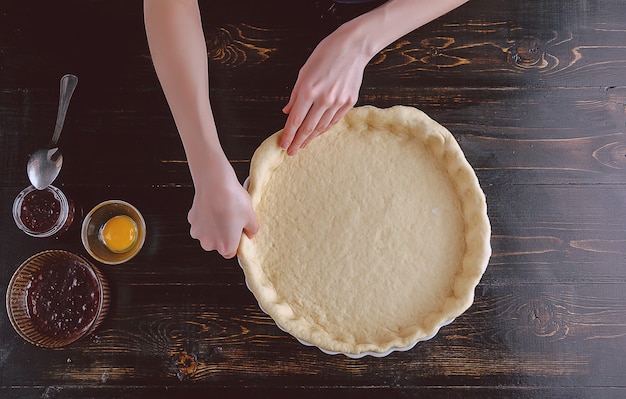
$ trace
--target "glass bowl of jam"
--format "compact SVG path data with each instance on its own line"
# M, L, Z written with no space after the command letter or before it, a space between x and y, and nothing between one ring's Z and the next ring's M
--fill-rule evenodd
M145 241L146 229L145 221L138 209L126 201L118 200L107 200L95 206L86 216L83 221L81 231L81 240L88 253L97 261L110 265L120 264L129 260L139 253Z
M9 319L18 334L28 342L40 347L55 348L66 346L91 333L101 324L108 310L110 295L107 282L99 270L83 257L64 250L48 250L33 255L21 264L10 281L7 291L6 305Z
M21 191L15 199L13 205L13 215L16 225L27 234L34 237L58 237L69 229L75 217L75 207L73 201L68 197L57 187L51 185L42 190L39 190L32 186L30 186Z

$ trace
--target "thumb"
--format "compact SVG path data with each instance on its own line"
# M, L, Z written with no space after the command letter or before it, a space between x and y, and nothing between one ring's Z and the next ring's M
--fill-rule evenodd
M244 228L244 233L249 237L247 238L251 238L258 232L259 228L259 224L253 212L248 222Z

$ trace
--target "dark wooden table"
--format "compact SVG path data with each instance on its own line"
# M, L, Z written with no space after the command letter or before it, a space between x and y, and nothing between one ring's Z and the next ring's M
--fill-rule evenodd
M0 308L0 398L112 398L213 396L367 398L413 397L448 398L626 398L626 28L624 0L550 1L474 0L389 46L367 66L359 103L384 107L401 104L419 107L455 134L486 193L492 229L493 258L477 290L475 305L435 337L408 352L358 360L326 355L303 345L279 330L261 310L246 287L238 263L203 251L189 235L186 217L193 193L183 149L152 66L143 29L141 0L82 0L64 1L6 0L0 7L0 297L4 298L9 278L23 260L43 249L65 249L87 256L75 229L57 240L34 239L17 230L11 215L12 200L28 183L25 167L28 154L50 140L57 106L59 77L69 72L80 78L60 143L66 161L56 184L74 198L85 212L103 199L122 198L136 205L146 217L149 237L138 257L121 266L98 265L111 283L113 297L109 315L95 334L61 350L40 349L22 340L10 326L4 304ZM247 176L251 154L262 140L283 126L282 110L299 69L316 43L337 25L366 9L362 6L331 6L330 1L246 1L204 1L202 6L210 59L212 101L224 148L241 180Z

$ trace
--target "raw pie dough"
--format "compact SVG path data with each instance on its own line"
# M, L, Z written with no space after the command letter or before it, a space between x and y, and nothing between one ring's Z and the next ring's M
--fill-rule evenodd
M490 229L484 196L474 172L451 133L416 108L400 106L384 109L367 106L352 109L344 119L292 158L279 148L279 131L264 141L252 158L248 189L261 227L252 240L243 235L238 254L248 285L262 308L283 329L299 339L328 351L356 354L367 352L382 352L406 347L436 334L439 328L464 312L473 302L474 290L486 268L491 251L489 243Z

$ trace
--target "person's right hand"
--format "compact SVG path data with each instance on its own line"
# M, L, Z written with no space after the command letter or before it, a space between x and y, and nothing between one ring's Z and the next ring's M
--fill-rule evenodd
M234 171L226 159L221 159L208 165L194 177L195 192L192 206L188 214L188 220L191 226L190 231L192 237L199 240L203 249L207 251L215 250L225 258L229 259L235 256L243 233L251 237L258 231L259 227L249 195L239 182Z

